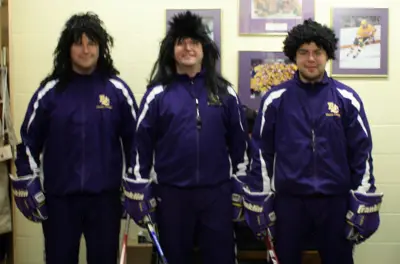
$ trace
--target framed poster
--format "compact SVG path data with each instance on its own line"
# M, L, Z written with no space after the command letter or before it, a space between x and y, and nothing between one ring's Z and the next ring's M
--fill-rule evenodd
M213 39L221 53L221 10L219 9L166 9L166 23L168 28L168 22L172 17L178 13L184 12L186 11L190 11L197 14L202 17L205 24L209 30L210 38ZM221 59L217 63L216 67L219 72L221 72Z
M315 0L239 0L239 35L281 35L285 34L296 25L301 23L308 18L314 19L315 13Z
M238 94L242 103L250 108L258 111L261 101L262 96L274 85L277 85L292 78L298 68L294 63L290 62L283 52L272 52L250 51L239 51L239 69Z
M336 59L332 62L331 75L338 77L342 76L347 77L387 77L388 73L388 8L332 8L332 26L339 40L338 47L336 54Z

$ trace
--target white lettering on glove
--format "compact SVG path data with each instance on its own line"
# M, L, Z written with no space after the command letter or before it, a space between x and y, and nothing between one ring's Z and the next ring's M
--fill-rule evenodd
M262 213L263 211L263 207L253 204L251 204L247 202L244 199L243 203L244 207L251 211L258 213Z
M372 206L370 206L360 205L357 210L357 213L360 214L365 214L377 212L381 209L380 208L381 204L379 203L380 204L376 204Z
M144 198L144 194L135 192L136 193L125 191L124 192L125 196L132 200L142 201Z
M17 189L13 189L12 192L15 195L13 196L24 198L28 197L28 193L29 194L27 190L22 189L18 190Z

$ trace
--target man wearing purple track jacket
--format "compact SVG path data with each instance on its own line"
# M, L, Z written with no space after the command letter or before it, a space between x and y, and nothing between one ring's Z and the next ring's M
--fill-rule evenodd
M85 237L88 264L100 263L107 264L116 264L118 257L120 227L122 211L121 196L121 182L125 163L127 168L134 166L129 162L133 160L137 107L134 96L125 82L118 77L119 73L115 67L110 53L113 43L113 38L106 30L103 23L97 15L89 12L72 15L66 23L54 53L54 69L41 83L29 102L21 129L21 142L17 147L17 156L15 163L18 177L11 176L14 197L18 208L27 219L36 222L41 222L43 228L45 251L45 264L73 264L78 262L81 237Z
M235 264L235 255L233 221L234 207L232 203L233 182L239 178L245 177L248 163L247 154L248 133L244 112L232 85L217 72L216 63L219 58L219 49L209 36L209 31L203 24L201 17L190 12L177 14L170 22L168 32L161 44L159 56L149 84L140 106L136 137L136 164L131 173L124 177L127 211L138 224L142 225L149 218L158 224L160 241L169 264L183 264L194 263L191 255L196 237L204 263L211 264ZM158 197L155 218L152 214L153 203L152 196Z
M269 230L276 243L276 252L281 264L301 264L302 245L311 234L315 235L317 248L324 264L353 264L353 247L369 238L379 227L379 208L382 201L383 193L376 193L375 179L373 174L372 145L371 133L362 101L356 92L345 84L327 76L325 69L327 61L335 58L335 51L338 40L332 30L312 20L307 20L302 24L298 25L291 30L284 42L284 53L299 68L293 79L274 87L263 96L252 134L252 162L250 174L251 179L258 180L258 190L265 195L253 196L248 190L244 200L246 220L257 236L262 238ZM265 210L252 210L261 208Z

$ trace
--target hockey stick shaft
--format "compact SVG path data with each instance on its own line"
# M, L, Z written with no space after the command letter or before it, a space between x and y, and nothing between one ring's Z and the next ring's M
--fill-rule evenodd
M154 244L155 245L160 258L163 264L168 264L168 262L164 254L158 239L155 229L153 225L150 221L146 221L146 226L152 240Z
M120 264L124 264L126 263L127 255L126 249L127 249L128 236L129 230L130 219L130 215L128 213L125 225L125 231L123 237L122 245L121 250L120 260Z
M267 249L267 254L269 255L270 259L272 262L272 264L280 264L272 241L271 238L272 237L269 229L267 229L267 236L265 237L265 241Z

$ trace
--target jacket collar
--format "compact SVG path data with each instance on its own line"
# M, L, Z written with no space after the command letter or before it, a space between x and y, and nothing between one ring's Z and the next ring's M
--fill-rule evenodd
M299 86L303 88L312 88L324 86L328 84L330 80L330 79L327 74L325 70L324 75L321 81L314 83L306 83L301 80L299 75L299 71L298 70L295 72L294 79Z
M179 80L183 81L187 81L194 80L198 78L206 76L205 75L205 70L204 68L193 77L191 77L186 74L180 74L176 73L176 78Z

